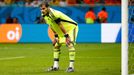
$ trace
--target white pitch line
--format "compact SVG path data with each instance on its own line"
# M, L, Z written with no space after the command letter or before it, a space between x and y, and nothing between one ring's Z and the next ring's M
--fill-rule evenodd
M104 59L115 58L122 58L120 57L76 57L79 58L92 58L97 59L95 58L99 59L106 58Z
M18 50L23 49L31 50L35 48L20 48L8 47L3 47L1 48L0 49L1 50L3 50L14 49L12 50L16 49L20 49Z
M25 56L20 56L16 57L6 57L0 58L0 60L9 60L16 59L25 58Z

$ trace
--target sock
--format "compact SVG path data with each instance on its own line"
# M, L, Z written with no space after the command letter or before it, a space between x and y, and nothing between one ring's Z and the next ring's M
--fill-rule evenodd
M69 67L75 68L74 67L74 62L72 62L70 61Z
M54 62L53 67L54 67L58 68L59 66L59 60L60 50L58 49L54 49L54 54L53 52L54 58Z
M69 67L70 67L74 68L74 64L75 56L75 48L73 47L71 48L69 48L69 56L70 62Z
M54 63L53 67L54 67L58 68L59 66L59 61L54 61Z

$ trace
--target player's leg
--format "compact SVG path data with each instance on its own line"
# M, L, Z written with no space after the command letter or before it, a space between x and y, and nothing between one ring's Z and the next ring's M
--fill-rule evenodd
M69 32L69 36L71 40L71 42L68 46L69 52L69 59L70 61L69 66L67 70L67 72L73 72L74 71L74 67L75 57L75 49L74 45L76 40L78 31L78 27L76 28L72 31Z
M54 67L58 68L59 66L59 61L60 53L60 49L61 45L56 43L53 50L54 63L53 67Z
M53 54L54 60L53 66L52 66L47 70L50 71L57 71L59 68L59 61L60 53L60 49L61 45L58 43L57 42L54 46L53 50Z

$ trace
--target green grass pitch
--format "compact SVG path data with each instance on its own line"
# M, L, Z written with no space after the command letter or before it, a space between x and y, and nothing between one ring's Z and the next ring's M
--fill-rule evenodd
M61 48L60 66L60 70L55 72L46 72L46 69L51 66L52 66L53 62L53 58L52 45L48 43L49 44L0 44L0 75L69 75L67 74L74 75L121 75L121 44L99 44L93 43L95 44L91 44L85 43L87 44L81 43L83 44L79 43L75 46L76 50L76 55L75 68L75 72L71 73L64 72L68 66L69 60L68 54L68 50L66 47L66 46Z
M129 52L127 53L129 53L128 58L129 56L128 63L128 67L129 71L128 69L129 74L134 74L134 43L129 43L129 47L128 48Z

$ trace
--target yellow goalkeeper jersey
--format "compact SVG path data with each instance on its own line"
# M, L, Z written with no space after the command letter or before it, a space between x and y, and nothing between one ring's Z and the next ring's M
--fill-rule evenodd
M64 36L64 34L60 28L58 24L60 22L63 26L67 33L72 30L77 26L77 23L69 17L61 12L57 10L55 10L51 8L50 7L50 11L48 15L44 15L43 17L48 25L49 25L51 29L52 29L60 36Z

